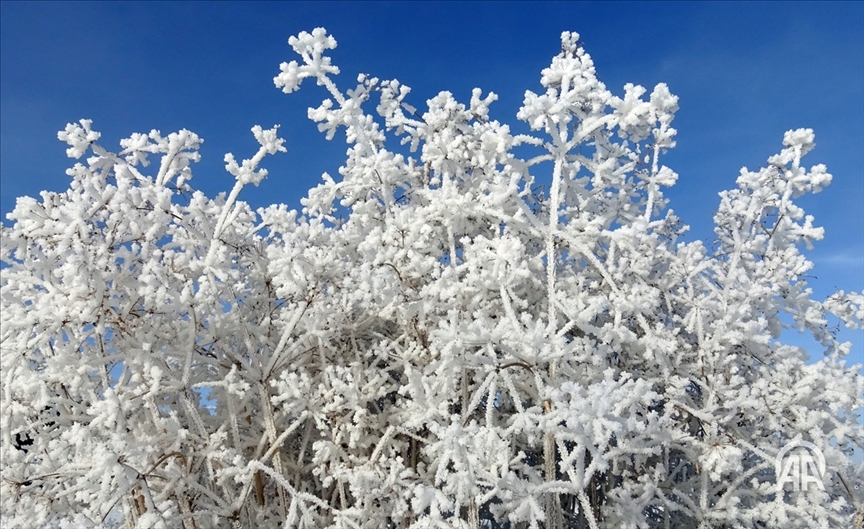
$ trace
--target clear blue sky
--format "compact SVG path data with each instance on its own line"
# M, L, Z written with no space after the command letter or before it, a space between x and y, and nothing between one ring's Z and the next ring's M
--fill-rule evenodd
M92 118L106 148L117 149L117 142L134 132L192 130L205 139L192 184L212 195L233 185L221 158L230 150L239 158L249 157L257 146L249 130L254 125L280 124L290 152L265 160L271 176L257 189L245 189L241 197L256 207L279 201L294 207L325 170L335 175L345 152L344 140L325 141L306 117L306 107L320 103L324 90L308 83L297 93L285 96L272 85L280 62L295 59L286 38L321 25L337 38L340 47L332 53L343 88L351 86L359 72L398 79L414 89L409 100L419 108L438 91L447 90L466 103L474 86L500 94L491 117L512 123L525 89L539 90L539 72L559 50L561 30L579 31L603 81L618 95L627 81L649 87L664 81L679 98L678 145L664 161L681 175L678 186L669 193L672 208L692 227L693 236L709 240L718 191L732 187L742 165L755 169L780 148L784 131L805 126L816 130L817 149L807 157L806 164L826 163L835 183L802 204L826 230L826 238L810 256L816 262L814 290L821 298L836 289L864 290L864 2L678 3L168 3L51 3L2 1L0 8L0 212L4 218L20 195L36 196L41 189L61 191L67 188L65 146L56 140L56 131L81 118ZM842 334L856 343L852 360L864 362L864 332Z

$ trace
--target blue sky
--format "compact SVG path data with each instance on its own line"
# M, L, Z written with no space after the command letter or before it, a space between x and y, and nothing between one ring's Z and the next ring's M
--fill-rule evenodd
M540 91L539 72L559 50L561 30L578 31L602 79L616 95L628 81L650 88L664 81L679 98L678 145L663 161L681 175L678 185L668 193L672 208L692 227L692 238L711 239L711 214L717 207L719 191L732 187L742 165L755 169L780 148L784 131L805 126L815 130L817 147L805 164L826 163L835 183L821 193L801 201L827 233L810 257L817 264L811 284L820 298L837 289L864 290L864 2L678 3L169 3L51 3L2 1L0 9L0 211L5 220L17 196L67 189L69 160L55 133L67 123L88 117L103 135L100 144L110 149L133 132L191 130L205 139L192 184L211 195L230 188L234 179L224 171L223 155L231 150L238 158L249 157L258 146L248 129L280 123L289 151L264 161L271 174L258 189L245 188L241 197L256 207L282 201L293 208L324 171L336 175L346 147L339 138L327 143L305 116L326 94L312 84L287 97L272 85L280 62L295 59L286 38L321 25L337 38L340 47L332 53L343 88L352 86L358 72L399 80L413 88L409 101L422 110L425 100L445 89L466 103L474 86L500 94L491 117L513 124L525 90ZM853 361L864 362L864 332L845 331L843 337L854 342Z

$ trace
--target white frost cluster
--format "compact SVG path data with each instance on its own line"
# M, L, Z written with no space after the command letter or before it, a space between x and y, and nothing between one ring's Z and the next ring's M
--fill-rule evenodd
M92 155L69 170L70 189L19 200L2 231L2 390L0 394L0 516L5 527L99 527L118 520L130 528L631 528L776 528L853 527L864 470L850 455L864 444L864 378L842 358L849 349L829 332L830 313L854 327L864 320L862 294L840 292L823 302L813 299L804 278L812 265L801 251L823 235L794 200L831 182L825 167L800 165L815 140L809 129L786 133L783 150L758 171L743 169L734 190L723 193L716 216L716 245L678 241L686 228L668 208L662 190L678 179L659 159L674 143L677 100L662 83L652 90L628 84L619 98L605 88L575 33L563 33L561 51L541 74L542 93L527 92L519 116L533 132L519 135L490 116L495 95L474 89L467 104L442 91L419 110L406 102L411 90L397 81L359 75L356 86L343 92L332 79L339 72L326 54L337 42L321 28L288 41L302 59L283 64L275 84L289 94L308 76L327 89L327 99L308 113L328 139L344 131L349 147L338 177L326 175L295 212L280 204L254 211L237 197L245 185L262 182L264 156L286 151L276 129L252 128L261 149L241 164L226 154L226 168L237 180L231 192L209 198L189 185L201 140L193 132L134 134L116 154L102 148L87 119L60 132L72 158ZM813 443L825 456L824 488L776 489L775 457L789 441ZM779 343L780 332L790 326L811 332L824 347L825 358L811 364L800 349ZM155 175L145 175L149 155L161 159Z

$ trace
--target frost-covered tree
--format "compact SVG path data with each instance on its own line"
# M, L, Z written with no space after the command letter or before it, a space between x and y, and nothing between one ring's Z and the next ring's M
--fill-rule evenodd
M5 527L98 527L116 521L130 528L296 527L301 528L777 528L850 527L860 515L864 465L854 466L852 449L864 445L864 377L843 361L850 344L838 343L827 327L831 313L853 327L864 321L864 296L853 292L815 301L804 277L812 265L800 251L824 234L794 201L827 185L832 178L821 164L807 169L800 160L815 144L812 130L787 131L782 150L757 171L742 169L735 189L721 194L713 243L680 242L685 229L662 194L678 177L659 157L674 145L677 100L662 83L651 91L630 84L616 97L600 82L575 33L563 33L561 51L541 74L542 93L527 92L517 118L530 125L530 134L516 134L489 114L496 95L474 90L467 104L442 91L422 112L407 103L409 87L362 74L348 91L335 85L338 69L326 54L337 42L321 28L288 40L302 60L283 63L275 85L290 94L308 77L327 89L327 99L308 113L329 140L343 131L350 147L337 179L326 174L295 211L279 204L254 211L237 197L245 185L262 183L264 156L285 150L276 130L252 129L261 149L240 164L228 153L225 167L237 180L231 192L210 198L189 186L201 139L191 132L134 134L111 153L86 119L58 133L76 163L68 191L20 199L2 230L2 517ZM812 443L825 457L821 486L779 488L775 460L789 442ZM779 340L782 330L791 326L808 331L825 347L819 362Z

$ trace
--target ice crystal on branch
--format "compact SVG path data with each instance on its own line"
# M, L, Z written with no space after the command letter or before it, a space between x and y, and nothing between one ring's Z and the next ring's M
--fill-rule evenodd
M823 302L813 299L803 275L813 266L802 251L823 235L794 200L831 182L824 165L805 170L800 161L815 145L812 130L786 132L782 151L757 170L742 169L736 189L723 193L715 218L716 250L677 239L685 230L662 194L679 176L660 160L675 145L672 121L679 102L663 83L649 90L628 83L617 97L602 84L576 33L562 33L561 51L541 74L542 93L527 92L517 118L529 124L530 134L514 134L490 109L497 95L474 89L467 104L442 91L418 111L403 83L360 74L351 89L341 90L332 77L340 72L325 53L337 43L320 27L288 41L301 59L282 64L275 85L290 94L308 77L327 90L326 100L307 114L329 139L344 132L349 148L337 178L326 174L295 211L279 204L255 211L238 198L244 186L263 182L265 155L286 151L276 129L251 129L261 148L242 163L226 153L226 169L237 180L230 192L211 199L189 186L201 139L191 132L134 134L112 154L86 119L59 132L71 158L90 157L70 169L70 190L19 200L2 232L2 392L0 398L3 523L9 527L95 527L120 519L129 527L466 528L774 528L848 527L862 507L855 493L864 476L850 455L863 445L864 380L827 327L831 313L853 327L862 321L862 294L840 292ZM775 465L789 443L817 449L827 469L818 487L780 487ZM778 338L790 323L819 339L826 355L816 363ZM387 150L387 137L410 147L410 155ZM537 176L552 173L548 192L538 192ZM145 174L150 156L160 159L152 174Z

